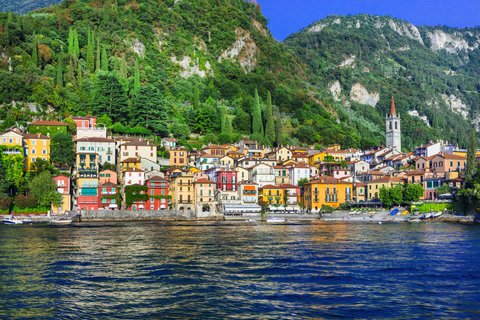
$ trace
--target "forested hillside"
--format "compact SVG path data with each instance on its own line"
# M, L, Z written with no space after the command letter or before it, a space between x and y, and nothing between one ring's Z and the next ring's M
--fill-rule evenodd
M74 114L93 114L117 133L172 135L184 140L192 133L199 134L203 142L231 142L245 135L269 144L301 143L323 145L339 143L346 147L364 147L384 144L384 117L393 94L401 114L404 146L409 147L439 138L464 145L469 128L480 123L478 106L480 101L479 31L438 28L419 28L400 20L371 16L331 17L315 24L279 43L271 37L265 18L255 4L242 0L170 0L164 1L90 0L80 1L68 0L59 5L23 15L0 13L0 102L4 106L0 111L1 130L16 124L21 126L35 118L61 119Z
M266 21L256 5L242 0L134 1L118 0L114 1L67 1L58 6L26 15L4 14L0 15L0 102L8 106L0 115L4 128L17 123L21 125L34 117L62 118L72 114L88 113L100 116L114 131L120 133L153 133L164 136L170 133L184 139L191 133L206 135L209 141L229 142L244 136L250 136L268 144L305 142L323 144L339 142L347 146L369 145L375 141L362 141L359 131L350 129L345 123L338 123L330 111L307 86L305 68L290 51L272 38L266 26Z
M424 27L418 28L404 21L387 17L361 16L341 17L333 16L320 21L289 37L285 42L308 67L310 80L314 86L326 96L330 96L343 122L364 123L370 129L363 134L382 135L384 130L384 117L388 110L391 95L395 95L397 106L402 118L404 143L408 146L440 138L466 146L468 130L474 125L479 129L480 117L480 29L469 29L463 30L435 27Z

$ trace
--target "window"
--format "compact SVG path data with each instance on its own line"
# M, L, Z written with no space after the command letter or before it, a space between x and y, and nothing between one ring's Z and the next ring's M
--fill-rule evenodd
M32 140L32 146L35 146L36 144L36 140Z
M36 154L36 150L34 148L32 151L32 154Z

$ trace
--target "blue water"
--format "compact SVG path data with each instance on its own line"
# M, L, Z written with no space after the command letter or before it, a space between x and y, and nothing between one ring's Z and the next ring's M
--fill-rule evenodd
M236 227L202 226L166 226L150 223L101 226L57 228L0 226L0 318L27 318L68 319L111 318L134 319L162 318L219 319L224 318L301 319L310 318L323 319L442 319L463 318L480 319L480 226L448 224L330 224L299 226L240 226Z

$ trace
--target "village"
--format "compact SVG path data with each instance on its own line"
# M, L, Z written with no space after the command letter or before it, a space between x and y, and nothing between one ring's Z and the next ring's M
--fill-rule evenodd
M381 207L380 194L382 189L413 184L422 186L423 192L419 200L433 201L440 198L451 199L451 191L460 189L463 185L467 151L440 141L421 146L407 153L401 151L401 119L397 115L393 96L389 113L386 118L386 146L378 146L368 150L344 149L338 144L316 151L314 147L292 146L267 147L247 139L224 145L209 144L198 150L190 150L178 144L176 138L165 138L156 141L144 138L109 135L105 126L98 125L94 116L82 116L72 117L76 127L75 143L76 157L74 167L53 177L58 192L62 198L61 205L52 205L51 214L104 210L153 211L172 210L183 216L199 218L216 218L224 216L259 216L261 212L313 213L345 207ZM23 156L27 172L37 160L50 161L50 141L53 134L67 131L67 124L63 122L40 120L30 124L27 133L15 127L0 134L0 145L5 156ZM159 157L160 153L169 157Z

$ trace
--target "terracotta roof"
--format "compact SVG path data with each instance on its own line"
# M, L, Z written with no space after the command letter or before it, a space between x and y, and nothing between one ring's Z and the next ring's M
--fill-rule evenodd
M208 183L215 184L215 182L211 180L203 178L201 179L196 180L198 181L194 181L194 183Z
M23 137L25 139L37 139L48 140L51 138L47 136L39 133L37 134L24 134Z
M434 156L435 157L439 156L445 158L445 159L456 160L466 160L466 158L464 157L453 154L449 154L441 153Z
M146 180L147 181L168 181L164 178L159 176L154 176Z
M281 186L271 185L266 185L261 188L262 190L267 189L267 190L270 189L282 189L282 187Z
M144 172L144 170L135 168L131 168L124 171L125 172Z
M131 157L131 158L124 159L124 160L120 162L122 163L140 163L141 161L141 160L137 158Z
M106 182L106 183L99 185L99 187L115 187L118 185L110 182Z
M391 100L390 115L391 116L397 117L396 116L396 111L394 98L392 95Z
M306 184L329 184L342 183L346 183L330 176L322 176L317 179L312 181Z
M163 140L167 141L168 142L176 142L176 139L174 138L164 138Z
M136 141L129 141L125 143L121 144L121 146L148 146L148 147L152 146L156 146L155 144L148 142L150 141L141 140L143 141L138 140Z
M72 119L83 120L87 120L94 119L97 117L91 116L76 116L72 117Z
M425 171L419 170L414 170L416 171L411 171L406 173L407 176L425 175Z
M395 182L399 182L403 183L404 181L403 179L391 177L385 177L377 179L368 182L368 184L373 183L382 183Z
M50 126L68 126L66 123L58 121L40 120L38 121L32 122L30 125Z

